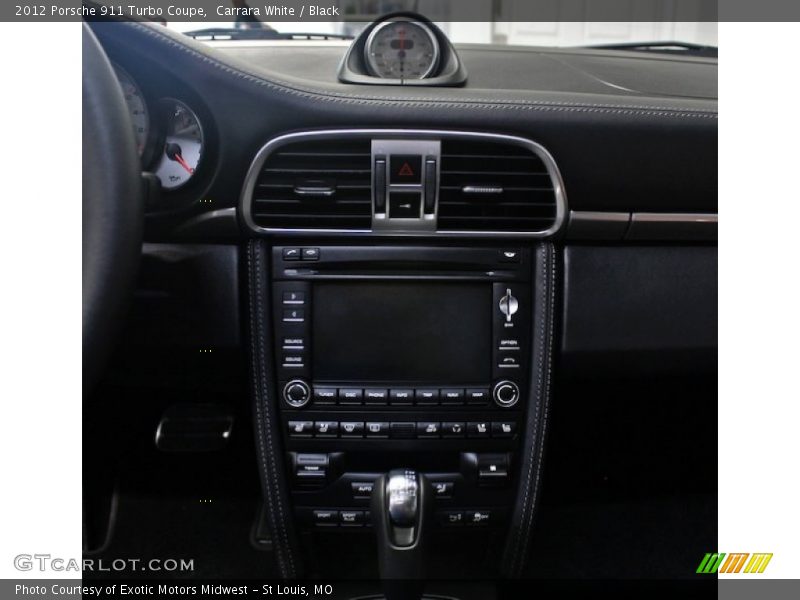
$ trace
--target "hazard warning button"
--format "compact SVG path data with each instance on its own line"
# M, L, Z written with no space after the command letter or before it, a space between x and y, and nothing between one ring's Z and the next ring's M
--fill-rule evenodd
M421 181L422 161L422 157L418 155L392 155L390 161L390 184L419 184Z

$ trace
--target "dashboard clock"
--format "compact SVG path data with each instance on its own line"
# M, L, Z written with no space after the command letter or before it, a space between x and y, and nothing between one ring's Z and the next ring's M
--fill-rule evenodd
M369 72L376 77L401 80L422 79L430 76L436 69L439 63L440 55L439 42L431 29L426 24L408 17L396 17L380 23L371 30L365 45L365 59Z

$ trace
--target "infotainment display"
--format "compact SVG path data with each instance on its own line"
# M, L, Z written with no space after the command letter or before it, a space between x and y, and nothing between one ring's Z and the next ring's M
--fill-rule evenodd
M484 283L401 282L349 282L315 282L313 286L312 365L315 381L328 381L450 383L461 385L472 383L485 385L491 377L492 287Z

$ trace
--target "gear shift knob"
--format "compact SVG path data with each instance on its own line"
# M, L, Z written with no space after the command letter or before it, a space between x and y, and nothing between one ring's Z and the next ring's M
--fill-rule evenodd
M397 469L389 472L387 476L386 489L390 524L404 528L413 527L416 522L419 508L419 486L416 471L404 469Z
M425 561L424 554L425 535L431 515L432 494L427 481L420 473L410 469L396 469L380 477L373 487L371 510L375 532L377 537L380 575L385 582L384 593L388 600L420 599L422 593Z

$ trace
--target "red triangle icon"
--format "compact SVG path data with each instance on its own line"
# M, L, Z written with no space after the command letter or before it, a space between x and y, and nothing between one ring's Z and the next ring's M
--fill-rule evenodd
M405 177L414 176L414 173L411 167L408 162L404 162L403 166L401 168L398 173L398 177L399 176Z

